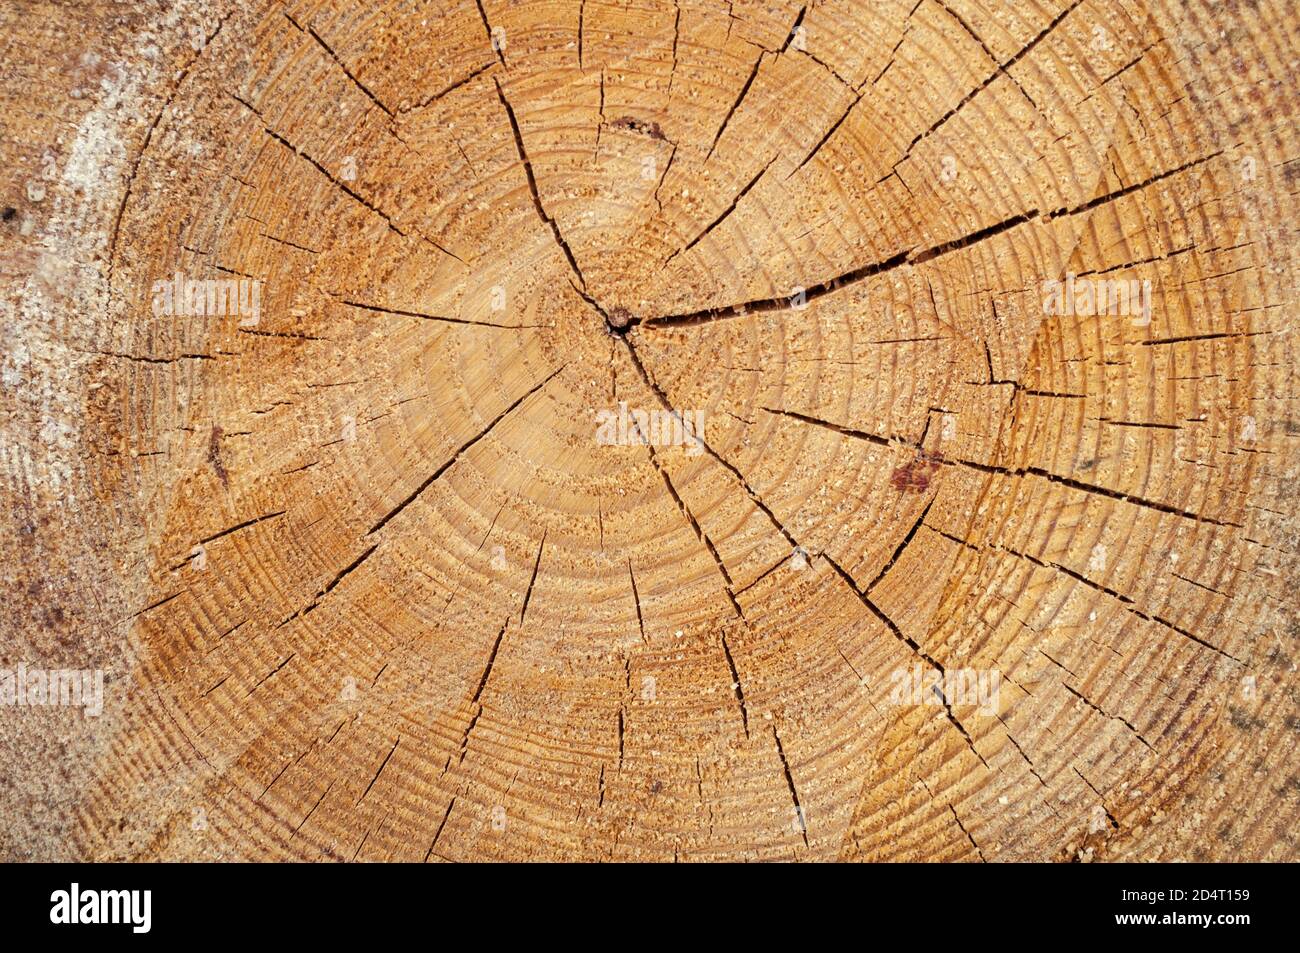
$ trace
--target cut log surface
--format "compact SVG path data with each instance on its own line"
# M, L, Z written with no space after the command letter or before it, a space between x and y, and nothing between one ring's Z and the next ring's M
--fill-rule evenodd
M31 703L0 707L0 852L6 858L337 860L1298 860L1298 410L1296 406L1297 10L1291 3L1128 0L423 0L69 4L20 1L0 7L3 199L3 667L103 671L103 711Z

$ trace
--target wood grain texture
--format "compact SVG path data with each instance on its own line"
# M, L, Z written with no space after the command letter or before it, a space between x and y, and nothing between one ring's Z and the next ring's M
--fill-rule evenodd
M1295 405L1297 11L1283 0L807 0L437 0L67 4L18 1L0 7L3 492L3 666L104 670L104 711L0 707L0 854L5 858L340 860L1297 860L1297 478L1300 414ZM996 676L995 699L943 692L899 700L897 673ZM238 302L193 315L158 290L175 279L228 283ZM1147 307L1097 315L1084 294L1145 286ZM598 440L598 414L625 412L621 440Z

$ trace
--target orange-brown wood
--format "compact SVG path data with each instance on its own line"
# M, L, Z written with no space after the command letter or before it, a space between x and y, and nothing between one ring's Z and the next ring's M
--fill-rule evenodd
M101 670L104 707L0 706L0 855L7 859L468 860L1297 860L1297 413L1295 403L1296 11L1290 3L1126 0L638 0L350 2L19 3L0 7L2 359L3 669Z

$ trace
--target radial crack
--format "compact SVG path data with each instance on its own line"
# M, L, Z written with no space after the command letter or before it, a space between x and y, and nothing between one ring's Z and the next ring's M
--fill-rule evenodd
M981 848L971 835L962 822L953 805L949 802L948 806L958 826L976 851L980 858L981 862L987 862Z
M502 66L508 68L503 55L503 50L493 35L493 31L488 18L483 4L483 0L475 0L476 5L479 13L488 39L491 46Z
M287 617L276 626L280 628L294 620L310 613L319 606L322 600L332 591L351 573L360 567L378 548L379 542L368 548L349 564L339 571L324 588L320 589L310 603L301 609Z
M400 735L395 741L392 747L380 765L378 769L358 801L357 806L363 801L375 784L392 757L400 743Z
M1105 711L1081 693L1066 683L1060 682L1063 688L1082 701L1089 707L1108 719L1120 722L1126 726L1142 744L1155 753L1154 747L1148 742L1131 722L1119 716L1111 714Z
M445 472L459 460L461 456L486 436L509 414L518 407L528 398L539 391L568 365L563 365L514 401L475 436L460 446L453 455L442 464L412 492L370 528L366 535L372 535L383 527L416 499Z
M399 106L398 114L418 110L428 106L467 84L497 64L492 61L478 67L463 77L455 81L424 99L412 105L403 107Z
M440 837L445 827L456 802L456 797L453 796L436 831L430 846L424 858L424 862L427 862L432 855Z
M742 87L735 101L725 116L715 135L714 139L706 155L706 161L711 157L722 135L734 114L747 94L758 74L763 58L768 51L761 50L748 77Z
M405 317L411 317L430 321L466 325L489 327L501 329L525 329L539 327L535 325L508 325L476 320L458 318L408 310L392 308L344 299L340 299L343 304L350 307L373 312Z
M1033 38L1018 52L1002 63L996 63L993 73L963 97L958 103L923 132L917 135L908 146L899 160L892 165L895 170L908 158L916 145L939 129L959 111L985 89L1000 75L1009 75L1007 71L1031 51L1059 25L1083 0L1076 0L1063 10L1038 34Z
M587 296L585 279L570 246L563 237L555 219L548 214L541 199L533 167L527 155L520 127L515 113L504 92L499 80L494 77L499 99L507 114L512 130L519 158L524 169L535 209L542 222L548 226L556 242L582 287L580 294L594 305L594 300Z
M520 624L523 625L531 598L538 573L546 539L547 532L545 530L536 555L532 574L526 591L521 609L520 618Z
M792 547L798 547L799 543L776 516L772 510L753 489L740 470L724 458L711 447L702 433L696 435L700 444L708 455L732 474L753 503L766 517ZM676 417L680 417L679 413L672 405L664 391L650 375L640 358L631 339L623 338L633 362L643 381L667 411Z
M358 79L335 52L311 26L304 27L286 11L282 11L290 23L301 32L310 35L320 47L335 63L355 86L375 105L379 108L390 118L394 118L394 112L379 99L367 86Z
M732 679L731 687L740 709L743 729L747 739L749 736L747 705L745 701L743 686L727 640L725 632L720 632L720 640L724 653L725 660Z
M1009 467L946 456L933 460L937 465L966 467L981 472L1013 477L1032 475L1070 488L1198 522L1219 526L1241 528L1242 524L1203 515L1174 506L1061 475L1037 466ZM896 443L911 446L919 452L925 450L921 445L900 437L888 438L843 426L808 415L787 411L762 408L771 413L777 413L857 439L861 439L882 446L889 446Z
M778 732L773 724L772 732L778 755L782 765L784 775L793 803L799 829L805 846L809 845L806 818L798 794L788 760Z
M838 119L831 125L823 136L796 167L786 176L787 180L801 170L831 138L841 126L861 100L863 94L859 92L853 99Z
M470 703L477 705L487 684L497 657L509 621L508 618L499 631L491 650L482 675Z
M323 165L312 156L296 146L283 136L266 125L259 111L237 95L230 93L231 97L251 111L263 124L264 132L275 141L311 165L334 186L383 220L388 228L403 238L408 237L407 233L394 222L392 217L335 176ZM421 234L420 238L452 257L459 257Z
M757 183L775 160L775 156L764 167L760 169L748 183L742 188L728 207L724 210L701 232L685 246L669 255L665 262L665 266L679 254L689 251L730 215L734 212L738 204Z
M643 641L649 643L646 635L638 589L630 557L628 560L628 568L630 581L635 604L639 628Z
M865 591L861 589L846 570L828 554L822 553L823 557L827 562L872 614L887 627L897 640L906 645L940 675L942 679L947 677L944 666L923 650L913 638L904 634L894 621L875 604ZM971 736L954 714L951 704L941 691L937 690L948 720L959 732L972 752L987 769L988 764L976 747Z

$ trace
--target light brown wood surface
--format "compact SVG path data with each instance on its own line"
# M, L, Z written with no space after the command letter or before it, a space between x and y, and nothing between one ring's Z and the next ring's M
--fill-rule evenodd
M1297 12L1291 3L1123 0L555 0L547 2L17 3L0 6L2 360L3 664L105 671L104 714L52 708L0 708L0 855L6 858L341 860L1297 860L1297 801L1296 354ZM154 284L175 277L259 283L259 315L155 313ZM1150 281L1150 319L1044 308L1045 281ZM704 414L701 445L602 444L597 414L629 410ZM896 703L897 671L998 673L997 705Z

